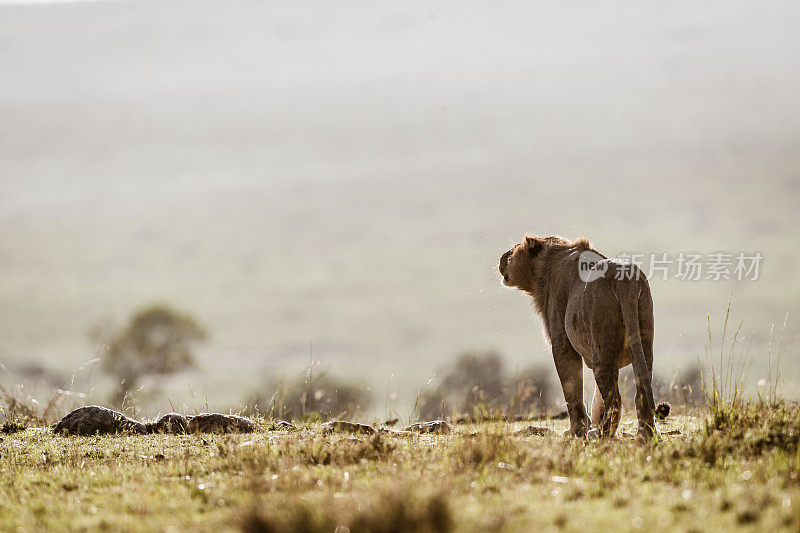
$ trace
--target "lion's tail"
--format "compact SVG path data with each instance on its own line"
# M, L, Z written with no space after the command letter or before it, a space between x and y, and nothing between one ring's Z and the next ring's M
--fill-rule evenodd
M625 331L625 338L628 345L637 389L644 394L644 399L648 404L651 410L655 412L655 405L652 388L652 369L645 357L642 341L638 315L640 290L636 285L632 286L628 281L620 292L619 297Z

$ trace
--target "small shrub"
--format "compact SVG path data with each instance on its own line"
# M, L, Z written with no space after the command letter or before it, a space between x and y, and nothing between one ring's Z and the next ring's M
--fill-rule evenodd
M752 401L742 403L734 408L720 409L713 409L705 424L705 442L717 438L726 445L728 451L734 451L745 456L757 456L774 449L781 449L790 454L797 453L800 442L800 405L794 402L780 401L773 405Z
M10 434L18 432L26 429L26 426L17 420L13 419L6 419L4 423L0 427L0 433L6 434Z
M263 391L253 395L247 403L249 407L273 418L296 420L311 423L317 423L328 418L350 419L371 407L371 395L368 387L362 383L349 381L330 375L326 372L311 373L307 371L302 375L297 377L288 384L282 381L266 386Z
M540 366L531 367L511 375L507 373L502 356L495 352L463 353L452 363L440 371L441 380L437 387L422 392L417 400L416 413L420 419L426 420L444 418L453 415L466 415L476 420L499 416L527 415L531 413L545 411L550 405L554 394L553 379L554 371Z

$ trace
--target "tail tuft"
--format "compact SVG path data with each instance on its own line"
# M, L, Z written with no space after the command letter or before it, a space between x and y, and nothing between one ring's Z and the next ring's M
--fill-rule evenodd
M671 411L671 405L666 402L660 402L655 409L655 417L660 420L662 420L668 417Z

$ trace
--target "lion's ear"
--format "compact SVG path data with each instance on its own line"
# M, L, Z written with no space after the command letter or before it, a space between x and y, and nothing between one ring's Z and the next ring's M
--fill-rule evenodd
M543 247L543 242L536 237L526 236L524 242L524 246L528 251L531 257L535 257L539 253Z

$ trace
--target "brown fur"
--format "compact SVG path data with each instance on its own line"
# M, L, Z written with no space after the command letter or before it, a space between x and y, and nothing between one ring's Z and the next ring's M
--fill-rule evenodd
M593 403L592 420L601 436L611 436L617 431L622 403L618 388L618 370L624 366L633 363L637 389L636 403L640 434L644 437L652 437L654 429L654 404L652 392L652 357L653 325L652 300L648 282L640 270L606 258L596 252L585 237L572 241L557 236L541 237L526 236L523 241L501 256L499 267L505 285L520 289L532 297L537 311L542 317L546 335L551 344L555 364L563 389L571 422L570 433L577 436L585 435L589 429L589 421L583 402L582 363L593 370L597 387ZM580 278L578 266L581 254L590 251L598 255L599 278L586 283Z

